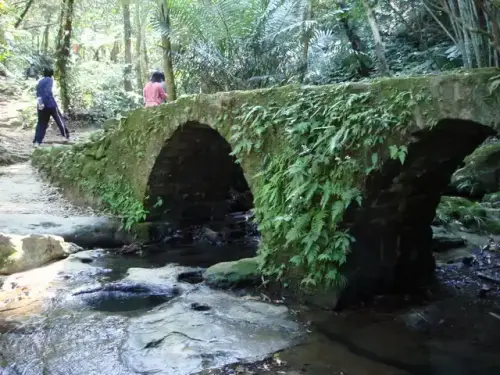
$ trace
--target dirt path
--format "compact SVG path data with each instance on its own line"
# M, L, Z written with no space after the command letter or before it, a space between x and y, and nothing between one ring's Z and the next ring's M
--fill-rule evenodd
M33 151L32 139L34 131L34 122L27 124L26 117L22 112L29 113L31 107L35 111L33 100L22 90L14 91L10 88L16 88L15 82L0 80L0 232L20 234L42 233L63 235L74 232L76 228L86 227L90 228L101 225L108 219L98 215L89 208L85 207L76 207L65 199L56 188L43 180L29 162L30 155ZM57 127L52 123L42 146L48 147L62 142L62 137L58 135ZM88 136L91 132L77 129L72 134L72 141L76 142ZM34 114L29 118L35 122Z
M8 165L19 162L28 160L33 150L32 144L34 133L34 129L36 122L36 110L34 102L34 98L31 97L34 84L34 81L29 81L24 88L17 89L18 85L16 82L3 79L0 79L0 165ZM63 143L63 139L60 135L54 122L52 119L44 141L45 145ZM72 141L76 141L88 135L89 131L83 131L80 129L71 129L71 124L68 123L72 137Z

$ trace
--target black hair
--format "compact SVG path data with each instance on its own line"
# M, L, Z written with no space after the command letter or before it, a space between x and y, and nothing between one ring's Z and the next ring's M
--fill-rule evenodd
M165 78L165 74L162 72L160 72L160 76L162 81L163 81L167 80Z
M158 82L158 83L162 81L162 73L157 71L153 73L151 78L151 82Z
M43 70L43 76L46 77L52 77L54 74L54 70L52 68L46 67Z

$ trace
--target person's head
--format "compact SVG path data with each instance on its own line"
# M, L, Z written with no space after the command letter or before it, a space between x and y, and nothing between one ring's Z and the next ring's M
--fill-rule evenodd
M43 76L46 77L52 77L54 74L54 72L52 68L46 67L43 70Z
M151 82L158 82L158 83L162 81L161 78L162 78L161 76L161 72L156 71L156 72L153 73L151 78Z
M165 81L165 74L162 72L160 72L160 78L162 82Z

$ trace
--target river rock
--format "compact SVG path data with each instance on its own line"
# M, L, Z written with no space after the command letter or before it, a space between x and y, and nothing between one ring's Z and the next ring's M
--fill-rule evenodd
M298 324L290 319L287 308L254 301L246 301L223 292L214 291L207 288L200 288L176 298L141 317L131 319L127 332L127 338L122 347L122 360L128 368L137 373L151 373L165 375L188 375L204 369L218 367L242 361L260 361L270 354L295 344L304 332Z
M465 239L457 235L447 232L443 228L439 227L432 227L433 231L432 248L433 252L440 252L452 249L466 246L466 242Z
M244 287L258 284L261 279L261 273L259 270L259 257L254 257L252 258L246 258L235 261L218 263L208 268L204 275L207 285L216 288L227 289L237 287Z
M500 190L500 142L497 138L488 140L465 159L465 166L456 171L452 177L450 189L457 194L463 194L474 197L480 197L488 193L493 193Z
M12 234L4 234L0 233L0 274L10 274L24 271L41 266L54 260L65 258L69 255L81 250L78 246L64 241L62 237L50 235L33 235L24 236Z
M404 314L400 317L407 327L414 331L426 332L444 322L443 314L437 306L433 305L429 305L423 307L415 308L411 310Z

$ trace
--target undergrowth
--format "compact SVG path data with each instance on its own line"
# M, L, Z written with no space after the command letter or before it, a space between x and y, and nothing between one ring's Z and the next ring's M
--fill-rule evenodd
M403 164L407 151L406 146L398 144L412 120L414 106L425 97L422 93L401 92L381 98L378 91L357 93L348 92L347 86L339 86L324 90L303 90L291 93L286 100L287 105L270 103L266 106L243 106L234 110L232 114L236 124L232 126L232 141L234 153L240 161L250 153L265 153L263 169L255 178L255 213L263 239L260 250L265 275L279 278L299 270L302 287L343 287L346 281L339 269L344 265L354 239L342 225L344 214L349 207L361 204L365 177L388 158L399 159ZM222 125L229 115L225 113L218 121Z
M100 159L105 152L106 141L105 133L95 134L91 142L67 148L38 149L33 158L34 163L65 188L73 187L73 193L86 197L99 197L101 208L121 218L123 228L128 230L136 223L143 221L147 214L142 201L138 200L125 176L118 171L119 165L115 166L116 172L108 176L105 165L105 159Z
M436 215L434 220L434 224L447 226L452 224L457 223L465 229L493 234L500 234L500 197L496 194L489 194L484 198L482 202L472 201L461 197L443 196L436 210Z

